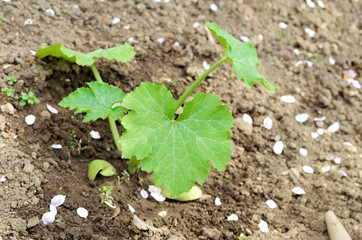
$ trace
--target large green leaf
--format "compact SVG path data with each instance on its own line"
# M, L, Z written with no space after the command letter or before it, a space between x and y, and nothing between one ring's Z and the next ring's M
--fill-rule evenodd
M92 83L87 83L90 88L79 88L75 91L70 94L62 100L59 104L60 106L70 108L70 110L76 110L74 114L81 113L87 113L82 121L86 122L92 120L96 120L100 118L104 119L110 115L115 119L118 119L121 115L127 111L121 106L112 107L115 103L119 103L122 101L126 94L122 92L122 90L114 86L104 83L90 82Z
M90 66L94 63L96 59L101 57L105 58L109 60L116 60L122 62L127 62L131 60L134 56L135 52L132 46L128 44L126 44L111 48L107 49L98 49L94 51L87 53L83 53L73 50L64 47L62 43L58 43L53 45L45 47L39 47L36 53L40 59L48 56L52 56L58 58L60 58L69 62L75 63L81 66Z
M232 63L232 68L236 75L238 80L244 79L245 84L249 87L252 87L255 81L261 83L265 87L272 92L275 92L277 89L274 85L268 82L263 76L259 74L257 68L259 64L256 51L253 45L249 42L243 43L236 39L225 30L221 29L219 25L212 23L206 23L205 27L206 26L211 32L220 42L224 48L224 54L228 61Z
M201 184L207 179L210 166L209 161L218 171L223 171L230 160L232 146L229 133L234 121L232 116L216 95L197 93L192 101L185 103L183 112L175 121L173 113L176 103L171 94L164 86L148 83L143 83L137 89L124 98L122 105L131 111L122 119L122 123L126 130L121 137L122 157L142 159L141 168L148 172L153 172L153 178L156 185L165 187L171 191L171 197L175 197L184 192L188 192L197 182Z

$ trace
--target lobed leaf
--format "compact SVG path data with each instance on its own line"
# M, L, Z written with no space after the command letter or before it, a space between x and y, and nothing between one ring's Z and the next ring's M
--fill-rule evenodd
M94 181L98 173L102 175L103 176L109 176L116 175L117 173L116 169L109 163L108 162L104 160L97 159L92 161L88 164L88 179L89 177L90 181Z
M93 120L94 121L100 118L104 119L110 115L115 119L117 119L123 115L126 111L122 106L112 107L115 103L119 103L122 101L126 94L122 92L122 90L114 86L104 83L90 82L92 83L87 83L90 88L79 88L75 91L70 94L62 100L59 104L60 106L69 108L71 110L76 110L74 114L81 113L87 113L83 120L85 122Z
M268 82L263 76L259 74L257 69L259 62L256 51L253 45L249 42L243 43L236 39L225 30L221 29L219 25L212 23L206 23L205 25L210 31L219 41L223 45L224 49L224 55L227 59L227 61L231 62L233 71L235 72L238 80L243 79L245 83L248 87L252 87L255 81L260 83L271 92L275 92L277 89L273 84Z
M126 130L121 137L122 157L131 159L134 155L137 159L143 159L141 165L142 170L153 173L153 179L156 186L162 186L171 191L170 197L175 197L190 190L197 182L201 184L208 178L209 162L219 171L223 171L230 160L232 146L229 133L234 121L232 116L216 95L197 93L192 101L185 103L183 112L175 121L173 116L176 102L166 87L148 83L142 83L136 90L128 94L124 99L122 105L131 111L122 119L122 123Z
M87 53L83 53L73 50L64 47L62 43L58 43L53 45L45 47L39 47L36 53L40 59L49 56L51 56L65 60L72 63L75 63L81 66L90 66L94 63L97 58L105 58L109 60L116 60L122 62L127 62L131 60L135 55L134 48L130 44L126 44L111 48L107 49L98 49L94 51Z

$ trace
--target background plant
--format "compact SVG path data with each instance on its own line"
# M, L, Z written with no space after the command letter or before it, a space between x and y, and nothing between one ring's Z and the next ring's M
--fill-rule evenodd
M40 103L40 101L35 95L32 91L27 92L29 93L23 92L21 92L21 94L19 98L20 99L21 99L19 103L20 106L26 106L24 105L29 104Z

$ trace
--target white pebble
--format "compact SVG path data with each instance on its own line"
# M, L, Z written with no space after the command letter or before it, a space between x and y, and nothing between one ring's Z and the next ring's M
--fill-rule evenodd
M294 96L290 95L286 95L284 97L283 95L280 99L284 102L289 103L294 103L296 100Z
M250 39L246 36L241 36L240 39L242 41L245 43L248 42L250 42Z
M305 62L300 60L295 63L295 67L297 67L303 64Z
M200 24L199 22L196 22L193 24L193 28L197 28L201 25Z
M146 199L148 198L148 195L147 190L146 192L143 188L140 192L141 196Z
M269 232L268 223L262 220L261 219L258 225L258 226L261 232Z
M90 133L91 137L94 139L100 139L101 137L98 131L96 131L92 130Z
M160 202L165 201L166 197L160 193L155 192L151 192L151 195L155 200Z
M307 4L310 8L315 8L316 7L315 3L311 0L306 0Z
M62 149L62 145L58 144L52 144L51 147L55 149Z
M302 168L305 173L309 173L310 174L314 173L314 171L312 167L308 166L303 166Z
M358 89L361 89L361 84L356 80L352 80L352 86L353 86Z
M317 132L319 135L324 135L324 129L320 128L319 129L318 127Z
M314 37L315 35L315 31L313 31L313 30L309 28L305 28L305 32L311 37Z
M258 38L261 42L263 40L263 36L264 35L260 34L259 33Z
M49 8L50 9L46 9L45 12L46 13L47 13L53 16L55 15L55 11L53 9Z
M334 161L336 164L340 164L341 162L341 158L335 158Z
M210 9L215 12L218 11L218 7L215 3L211 3L213 4L210 4Z
M58 114L58 110L52 107L51 105L47 104L46 105L46 106L49 112L53 113L54 114Z
M309 117L310 116L306 113L301 113L303 114L299 114L295 116L295 120L298 122L303 123L307 121Z
M12 0L3 0L3 2L8 3L12 2L10 1Z
M30 52L34 57L36 55L36 51L32 50L30 50Z
M32 19L26 19L24 23L24 27L26 25L30 25L34 22L33 21Z
M300 187L294 187L292 190L293 193L297 195L303 195L307 193Z
M123 29L128 30L130 29L130 25L127 25L123 27Z
M266 117L263 121L263 124L266 129L271 130L273 126L273 122L271 118L270 117Z
M55 206L56 207L57 207L63 204L65 201L66 196L64 195L58 195L54 196L51 200L51 205Z
M285 23L283 22L280 22L279 25L280 28L285 29L289 26Z
M284 147L284 145L282 141L278 141L274 144L273 148L273 152L278 155L282 154Z
M180 44L177 40L173 45L176 47L180 46Z
M252 125L253 124L253 120L250 115L249 115L245 113L244 115L243 113L243 121Z
M112 21L113 26L114 25L120 22L120 18L115 17Z
M139 42L132 37L131 36L128 40L129 43L134 43L132 44L137 43Z
M226 220L231 221L237 221L238 220L238 216L236 214L232 214L226 218L228 219Z
M348 76L353 79L358 75L356 73L353 69L349 69L348 72Z
M162 189L159 187L153 186L155 185L151 185L148 187L148 191L151 192L161 193Z
M77 209L77 213L80 217L84 218L87 218L88 216L88 210L82 207L80 207Z
M340 128L339 122L336 122L334 123L328 127L328 131L332 133L333 133L337 132Z
M28 126L29 124L29 126L34 124L36 119L37 118L33 115L28 115L25 117L25 121Z
M55 212L48 212L44 214L43 213L42 220L45 225L46 225L50 223L53 223L55 219L56 214L53 213Z
M0 178L0 182L5 182L6 180L6 179L5 175L1 175Z
M334 58L333 57L329 57L329 61L330 65L335 65L336 62Z
M127 204L129 209L132 213L135 213L135 209L129 204Z
M323 116L319 118L317 117L318 118L313 118L315 119L313 120L317 122L326 120L326 116Z
M308 150L304 148L300 148L299 151L300 155L305 156L309 155L308 154Z
M160 44L161 44L166 40L163 38L158 38L156 41Z
M270 199L266 201L266 203L268 207L273 209L277 207L277 205L274 200Z
M347 173L341 170L338 171L343 175L341 176L347 177L348 176Z
M216 197L215 200L215 205L217 206L221 206L222 205L221 200L219 197Z
M210 65L205 61L203 61L203 66L204 70L208 70L210 67Z
M319 7L324 9L325 7L325 5L322 0L317 0L317 5L318 3Z
M347 142L343 142L344 147L345 146L350 146L348 147L353 146L352 143L348 142Z
M164 210L158 213L158 215L162 217L166 217L167 215L167 211Z
M294 49L293 51L296 55L300 55L300 50L298 49Z
M330 165L325 165L327 166L323 166L321 169L321 173L325 173L329 171L330 169Z
M316 132L312 132L311 135L312 139L315 139L319 137L319 134Z

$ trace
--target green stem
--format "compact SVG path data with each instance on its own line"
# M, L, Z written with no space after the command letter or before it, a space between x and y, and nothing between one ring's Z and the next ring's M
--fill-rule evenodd
M113 117L114 116L109 115L108 118L109 123L111 131L116 147L118 151L121 151L120 137L118 131L115 120ZM103 83L102 79L97 69L93 63L91 66L91 69L95 77L95 78L98 83Z
M186 99L194 90L213 70L226 60L226 57L224 57L218 61L202 74L188 89L184 92L182 96L178 99L177 104L175 111L176 112L179 107L183 104Z
M131 158L129 163L128 166L128 172L131 174L137 173L139 171L139 167L141 160L138 160L135 156Z

